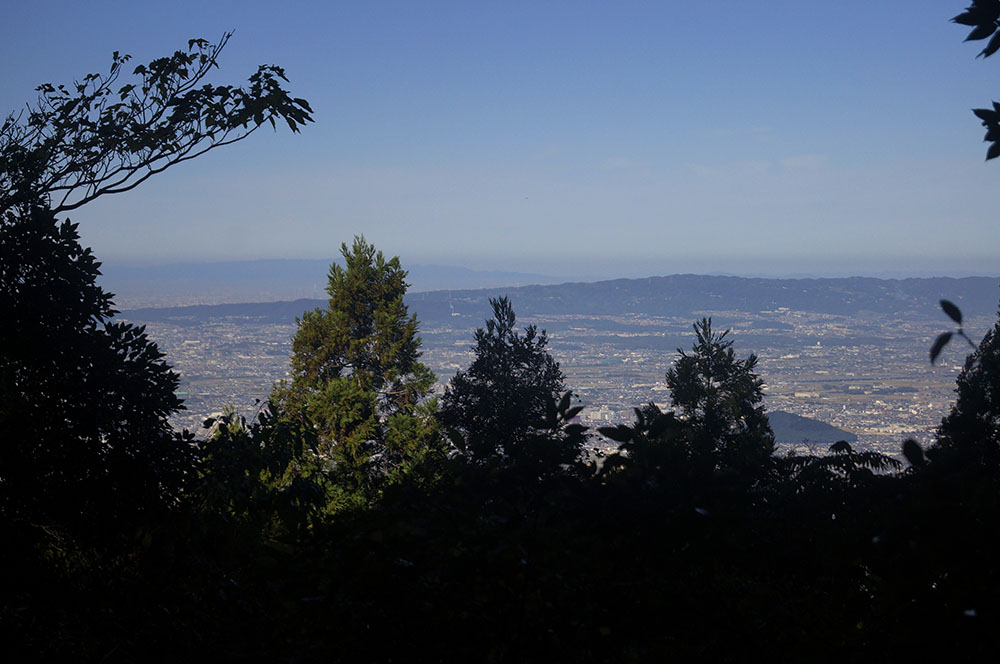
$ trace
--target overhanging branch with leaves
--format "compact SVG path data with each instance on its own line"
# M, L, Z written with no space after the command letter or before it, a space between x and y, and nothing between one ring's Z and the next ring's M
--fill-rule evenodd
M281 84L288 80L281 66L261 65L245 87L217 86L204 82L232 35L230 31L214 44L202 39L190 39L187 49L134 68L136 82L118 85L129 56L114 52L108 74L89 74L70 86L45 84L38 87L39 99L21 112L7 116L0 127L0 210L21 204L43 202L59 213L73 210L101 196L131 190L155 174L214 149L243 140L267 122L274 128L280 120L294 132L313 119L308 101L291 97Z

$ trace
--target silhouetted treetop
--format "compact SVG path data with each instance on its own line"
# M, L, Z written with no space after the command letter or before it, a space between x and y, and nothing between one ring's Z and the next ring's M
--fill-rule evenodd
M540 437L548 427L544 422L548 420L556 421L556 404L562 404L562 411L569 409L569 397L563 398L563 374L558 364L546 349L548 339L544 330L539 333L534 325L527 326L522 335L516 328L516 318L509 298L490 298L494 316L475 332L474 360L467 370L458 372L452 379L445 391L439 416L442 425L455 433L454 440L466 457L478 463L504 459L510 461L522 454L531 455L524 447ZM569 459L575 458L578 450L569 450Z
M690 352L678 348L680 356L666 374L666 380L677 415L690 426L692 451L695 456L709 455L717 467L750 470L763 466L774 449L774 437L763 406L763 382L755 372L758 357L752 353L742 361L735 356L728 330L720 334L711 329L711 318L703 318L694 325L696 340Z

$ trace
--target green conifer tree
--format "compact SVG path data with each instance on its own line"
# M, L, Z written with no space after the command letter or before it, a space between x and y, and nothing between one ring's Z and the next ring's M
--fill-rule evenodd
M415 314L409 314L402 299L407 287L406 274L396 257L388 260L362 237L355 237L352 247L342 244L343 265L332 264L328 278L329 307L306 312L298 322L291 357L292 381L277 388L274 394L285 415L310 420L318 433L320 454L332 461L335 477L340 488L356 494L372 488L374 479L419 457L434 429L425 401L435 380L432 372L419 361L421 343Z

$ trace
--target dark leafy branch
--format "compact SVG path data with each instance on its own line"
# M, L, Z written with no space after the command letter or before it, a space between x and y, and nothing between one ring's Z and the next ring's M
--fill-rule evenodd
M930 362L933 364L944 348L951 340L955 335L965 339L972 349L976 350L976 344L967 336L962 327L963 318L962 313L956 305L948 300L942 299L940 305L943 311L959 326L957 330L943 333L936 338L930 350Z
M45 84L38 87L39 99L19 113L9 115L0 126L0 209L40 202L48 204L57 214L78 208L102 195L128 191L155 174L216 148L243 140L266 122L274 128L280 119L294 132L313 119L308 101L291 97L281 84L288 80L281 66L261 65L245 87L217 86L204 82L233 33L226 33L215 45L203 39L190 39L187 49L134 68L135 81L119 86L122 70L131 57L114 52L108 74L88 74L70 86Z
M952 18L952 22L972 28L965 41L975 41L990 38L987 44L976 57L988 57L1000 50L1000 0L973 0L963 13ZM985 159L989 160L1000 156L1000 103L992 102L992 108L980 109L973 109L974 114L980 119L987 130L984 140L990 143Z

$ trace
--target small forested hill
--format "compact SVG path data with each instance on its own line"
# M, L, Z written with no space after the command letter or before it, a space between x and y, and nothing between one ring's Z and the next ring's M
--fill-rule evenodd
M794 444L805 442L828 445L840 441L855 442L858 437L854 434L843 430L818 420L779 410L768 412L770 424L775 436L775 443Z
M291 324L306 311L327 306L327 300L307 299L299 299L290 301L263 302L228 304L180 306L176 307L146 308L127 310L121 314L126 319L147 323L168 321L178 325L197 325L209 320L236 317L247 318L264 323Z

